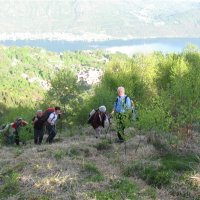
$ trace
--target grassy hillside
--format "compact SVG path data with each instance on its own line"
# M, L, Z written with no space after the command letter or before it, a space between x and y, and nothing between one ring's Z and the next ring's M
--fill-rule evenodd
M167 0L163 1L155 0L148 1L140 0L135 1L129 0L108 0L95 1L87 0L82 1L80 0L50 0L43 0L45 1L33 0L26 1L20 0L15 1L9 0L1 0L0 3L0 33L6 33L7 35L15 33L23 33L40 34L45 33L45 35L38 37L50 38L52 37L51 33L56 33L67 34L64 38L71 39L74 35L79 36L78 39L103 39L112 38L155 37L164 37L168 36L173 37L200 37L199 27L200 13L199 9L200 7L199 1L194 0L190 1L182 0L181 1L177 0L173 1ZM53 36L55 40L63 36Z
M190 144L193 149L193 153L172 152L163 151L148 143L146 137L137 135L140 132L136 132L132 128L126 132L134 137L126 142L126 155L124 144L115 143L116 135L112 130L105 140L105 132L100 139L96 139L93 134L90 128L78 129L71 132L65 131L62 135L58 135L56 142L51 145L42 144L41 146L34 146L32 141L26 145L18 148L14 147L1 147L0 156L0 199L31 200L52 200L56 199L63 200L79 200L93 199L102 200L119 200L123 199L138 200L156 200L160 199L173 200L199 199L199 169L199 155L194 151L199 143ZM75 136L69 137L70 133ZM138 149L139 140L141 141Z

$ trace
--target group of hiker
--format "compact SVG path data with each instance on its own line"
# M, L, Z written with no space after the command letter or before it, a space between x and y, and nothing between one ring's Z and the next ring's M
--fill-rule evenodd
M37 144L41 144L43 139L44 133L44 129L46 128L48 136L46 140L46 143L52 144L54 138L56 135L56 122L58 118L61 113L61 108L57 106L54 108L50 108L48 109L44 112L41 111L43 110L39 110L36 112L36 116L33 117L32 122L34 129L34 143Z
M45 142L50 144L54 141L53 140L56 135L56 122L58 118L61 113L61 108L57 106L54 108L49 108L43 112L42 110L37 110L36 114L32 119L32 123L34 130L34 143L39 145L41 144L43 140L44 132L46 129L48 136ZM29 123L21 118L17 118L14 122L3 125L0 130L0 134L4 135L3 136L3 139L5 144L14 144L19 145L20 143L20 129L25 126Z
M117 89L118 95L114 103L113 108L111 113L106 113L106 106L102 105L97 109L93 109L87 122L94 128L95 132L95 137L98 138L100 137L101 127L105 127L106 121L110 125L110 120L114 115L116 120L116 125L118 140L120 142L124 142L124 131L127 126L130 120L130 112L134 112L133 111L135 107L134 104L131 100L125 93L125 88L121 86ZM43 112L42 110L37 110L35 115L32 119L32 123L34 130L34 143L39 145L42 143L45 130L46 130L48 137L47 135L46 143L52 144L53 140L56 135L56 122L59 117L61 113L61 109L58 105L54 108L49 108ZM7 124L0 128L0 134L3 134L5 143L8 144L16 143L18 146L20 142L20 137L19 133L20 129L29 123L21 118L17 118L13 123Z
M116 121L116 125L118 140L120 142L124 142L125 138L124 137L124 131L127 126L130 122L131 121L131 117L135 117L136 118L135 112L136 112L134 103L125 93L125 88L121 86L117 88L117 91L118 95L114 103L113 109L111 113L106 113L106 106L102 105L98 109L94 110L90 113L90 116L88 122L94 129L96 138L100 138L100 131L101 127L104 127L105 125L106 120L109 120L114 114Z

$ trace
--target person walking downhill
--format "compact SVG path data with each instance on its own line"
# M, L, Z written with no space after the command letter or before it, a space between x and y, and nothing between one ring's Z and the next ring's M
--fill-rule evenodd
M46 127L48 134L48 136L46 142L50 144L52 143L54 138L56 135L56 127L55 125L59 115L61 114L61 108L59 107L55 107L55 111L50 114L47 120L47 124Z
M125 91L124 87L120 86L117 90L118 95L116 101L114 103L114 107L111 113L113 116L114 112L115 114L117 129L117 133L119 141L120 142L124 142L124 131L126 127L129 120L129 111L131 111L131 102L130 98L126 95L125 96Z
M32 122L32 123L34 127L34 142L35 144L39 144L39 146L42 142L44 133L44 124L42 120L41 119L43 113L42 110L38 110L36 113L36 116L33 117Z

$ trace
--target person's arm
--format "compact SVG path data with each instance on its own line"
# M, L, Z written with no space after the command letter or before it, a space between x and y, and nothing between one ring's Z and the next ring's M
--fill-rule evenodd
M116 109L117 104L117 100L114 102L114 106L111 112L111 115L113 115Z
M24 126L28 125L28 122L24 120L22 120L21 125Z
M37 117L33 117L32 120L32 124L34 125L37 120L38 122L38 118Z

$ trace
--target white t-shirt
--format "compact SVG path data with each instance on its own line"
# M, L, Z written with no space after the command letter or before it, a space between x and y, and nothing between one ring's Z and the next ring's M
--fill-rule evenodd
M51 113L48 119L48 122L51 122L51 125L55 125L56 119L57 121L58 115L54 112L52 113Z

